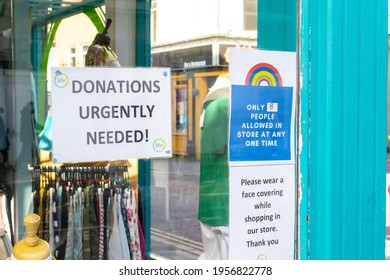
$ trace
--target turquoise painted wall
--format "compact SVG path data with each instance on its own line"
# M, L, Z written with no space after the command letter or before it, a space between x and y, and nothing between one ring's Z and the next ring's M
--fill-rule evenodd
M386 153L387 96L387 0L367 1L345 0L302 0L298 2L290 0L278 0L276 4L266 4L267 1L259 1L258 46L263 49L292 50L292 46L296 45L299 52L300 84L301 89L298 96L299 110L297 128L302 137L302 147L299 152L298 170L301 176L298 183L302 199L300 204L298 249L299 259L384 259L385 241ZM293 3L298 3L299 37L298 41L292 39L288 30L293 28L289 15L295 10ZM272 32L268 26L274 21L285 28L282 32ZM269 24L262 20L262 14L266 13L268 8Z
M296 51L297 9L297 1L287 0L274 0L270 1L266 0L258 0L258 48L265 50L290 51Z
M367 1L344 0L340 1L307 1L302 1L302 30L301 36L302 54L301 68L305 70L303 74L301 107L307 109L308 115L300 121L309 123L309 131L304 136L303 143L307 142L308 156L300 159L308 162L308 168L301 171L304 176L303 181L307 184L310 198L308 202L310 219L309 225L310 245L307 256L310 259L384 259L385 235L386 155L387 92L387 0Z

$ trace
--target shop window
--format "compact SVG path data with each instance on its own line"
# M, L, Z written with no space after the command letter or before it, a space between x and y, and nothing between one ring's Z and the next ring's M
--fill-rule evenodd
M257 30L257 0L244 0L244 30L255 31Z
M200 224L198 217L198 202L200 178L201 174L200 167L201 150L200 143L200 127L203 102L218 76L227 72L228 63L223 57L227 47L244 44L255 45L256 39L249 30L256 30L257 0L234 1L230 3L221 2L219 6L204 2L187 2L183 10L171 9L181 1L159 1L157 10L157 0L151 0L150 38L153 67L168 67L171 71L171 94L172 158L154 158L150 160L150 179L148 173L148 162L132 160L129 181L136 187L140 179L138 198L144 199L140 208L145 216L141 217L145 222L145 233L150 235L149 250L150 258L185 259L203 259L203 251ZM91 42L97 31L89 22L80 21L83 17L76 17L73 25L63 19L54 39L50 55L48 66L65 66L76 67L85 65L85 57L88 46L84 42ZM35 170L31 166L35 161L17 159L16 171L3 169L4 176L0 173L0 179L8 180L7 176L12 177L10 184L22 185L25 181L30 182ZM51 83L47 83L47 93L43 90L39 92L42 101L48 101L40 109L40 124L43 130L44 118L51 110ZM87 170L87 174L82 174L83 182L91 182L91 173L94 173L92 179L101 178L101 169L91 165L96 163L76 164L72 167L84 167L80 170ZM16 150L26 149L25 156L29 154L30 148L18 134L14 132L15 138L12 143L17 143L10 154L16 154ZM185 31L188 37L184 41L176 28L163 29L173 18L176 26L189 24ZM41 151L42 170L46 171L46 164L51 164L51 152ZM18 96L16 104L10 104L9 108L16 108L27 103L19 97L31 98L28 89L25 94ZM24 211L20 209L16 239L23 235L22 215ZM225 21L236 21L230 34L225 33L222 27ZM155 44L157 38L164 39L163 33L179 35L166 41L160 40ZM30 194L21 188L14 187L20 198ZM38 179L48 178L50 171L39 174ZM195 12L201 6L203 12L207 12L207 17ZM185 22L175 18L180 14L186 14ZM112 31L112 40L126 39L127 33L117 39ZM199 23L199 18L208 25L204 30ZM11 119L12 123L23 122L19 116L17 120ZM228 18L216 22L216 18L225 16ZM237 17L231 17L230 11L238 13ZM40 57L41 53L33 52L34 58ZM138 177L138 163L143 173ZM105 181L112 177L103 176ZM129 13L123 13L126 20ZM73 177L75 169L70 168ZM17 112L12 112L12 116L17 116ZM52 81L49 75L46 81ZM98 163L106 167L105 162ZM72 30L69 37L67 30ZM218 29L221 33L213 34ZM19 80L24 82L23 75ZM227 10L230 13L220 13ZM41 181L47 183L47 179ZM23 205L25 209L29 206ZM23 87L29 89L27 85Z
M180 82L177 82L177 84L174 90L175 108L174 122L175 128L175 132L177 133L186 134L187 132L187 100L188 94L187 89L187 85Z
M76 65L76 48L74 47L70 47L68 51L68 66L73 67L77 66Z
M85 60L89 45L85 44L87 45L82 45L81 48L81 65L84 66L85 66Z
M150 24L151 28L150 33L151 31L151 43L154 43L156 40L156 31L157 13L157 5L156 0L152 0L151 5L151 22Z

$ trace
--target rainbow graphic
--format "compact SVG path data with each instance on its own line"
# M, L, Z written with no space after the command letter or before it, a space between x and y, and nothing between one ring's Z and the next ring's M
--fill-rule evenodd
M245 85L260 86L272 86L281 87L282 85L282 81L281 76L277 69L275 67L268 63L261 63L254 65L249 71L245 80Z

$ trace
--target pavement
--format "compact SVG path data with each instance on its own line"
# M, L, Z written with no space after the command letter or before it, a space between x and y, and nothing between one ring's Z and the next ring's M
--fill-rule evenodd
M151 251L155 254L152 256L159 259L186 260L190 260L199 259L203 252L203 246L201 242L201 238L200 225L197 219L199 180L199 161L188 160L183 158L174 158L167 160L151 160L151 202Z

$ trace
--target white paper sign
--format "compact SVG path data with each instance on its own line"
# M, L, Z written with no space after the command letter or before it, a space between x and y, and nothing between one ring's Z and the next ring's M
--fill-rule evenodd
M290 175L294 172L294 165L274 165L262 166L247 166L230 168L230 209L229 213L230 219L229 236L229 259L243 259L252 260L256 259L287 260L294 258L294 230L295 204L294 177Z
M295 129L294 125L295 119L296 54L291 52L283 52L235 49L230 50L231 103L229 134L229 259L244 260L258 259L285 260L294 259L295 229L295 207L296 203L295 192Z
M171 101L170 70L165 68L52 68L52 119L53 141L53 162L79 162L136 158L145 158L168 157L172 156L171 141Z

